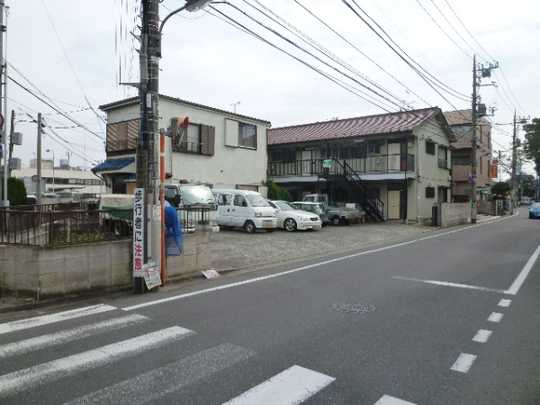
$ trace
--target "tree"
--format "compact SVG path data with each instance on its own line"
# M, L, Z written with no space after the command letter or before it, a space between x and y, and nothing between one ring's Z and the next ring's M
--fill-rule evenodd
M505 198L511 190L511 186L509 183L505 182L499 182L494 184L491 188L491 192L495 197L497 199Z
M268 198L272 200L282 200L289 201L290 199L290 195L288 191L284 188L271 180L270 180L266 182L266 186L268 187Z
M531 124L527 124L523 126L526 133L525 138L524 150L527 158L535 163L535 169L537 176L540 176L540 118L534 118Z
M8 180L8 198L11 207L12 206L23 204L26 202L27 196L26 189L24 183L21 179L10 177Z

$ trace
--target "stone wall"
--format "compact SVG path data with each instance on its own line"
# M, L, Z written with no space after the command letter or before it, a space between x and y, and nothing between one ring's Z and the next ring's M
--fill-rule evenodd
M471 208L469 203L441 203L439 210L439 223L441 227L448 227L463 224L470 223L471 219Z
M47 296L53 296L115 290L128 288L132 285L131 260L132 245L130 240L121 240L52 248L16 245L0 245L0 296L6 294L16 294L32 297L37 301ZM209 231L202 229L184 236L184 252L182 256L168 258L168 270L170 279L193 276L200 271L210 269L210 256L208 251Z

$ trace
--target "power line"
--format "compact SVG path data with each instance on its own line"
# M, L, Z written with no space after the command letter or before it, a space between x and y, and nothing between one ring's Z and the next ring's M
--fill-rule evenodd
M387 70L381 65L364 52L352 42L345 37L336 30L306 6L299 2L299 0L292 0L299 6L328 29L341 39L360 54L399 84L408 92L415 96L430 107L431 103L427 101L418 94L413 90Z
M351 0L354 5L365 15L365 18L359 14L357 10L350 4L348 0L342 0L343 3L365 24L391 49L429 85L442 97L445 98L434 86L436 86L450 95L464 101L469 101L469 97L446 84L432 74L406 52L378 22L369 15L363 8L359 6L356 0ZM368 22L366 18L370 20L384 35L387 39ZM393 45L393 46L388 42L390 41Z
M55 107L43 98L36 94L31 90L26 87L10 76L7 77L18 86L36 98L43 103L48 106L62 116L80 127L96 137L102 141L104 141L104 138L95 132L91 130L85 126L62 111Z
M260 26L269 31L294 47L310 56L326 66L340 74L370 92L381 98L391 104L400 109L402 106L384 95L346 73L307 50L294 41L281 34L276 30L259 21L246 12L242 10L233 4L225 1L226 2L216 2L213 4L227 4Z
M433 16L426 7L422 4L421 0L416 0L416 1L419 6L428 16L432 21L439 29L467 58L472 58L472 55L467 51L452 38L449 33L445 30Z
M218 9L211 5L207 6L219 14L223 17L231 22L233 26L238 27L244 32L254 37L294 59L300 63L343 88L350 93L355 95L367 102L389 113L390 111L377 103L356 91L350 88L350 86L333 76L321 70L273 43L232 18Z
M474 53L475 49L469 43L461 34L455 27L445 14L437 4L434 0L430 0L433 5L446 22L448 25L457 35L465 44L466 46L470 47L473 51Z

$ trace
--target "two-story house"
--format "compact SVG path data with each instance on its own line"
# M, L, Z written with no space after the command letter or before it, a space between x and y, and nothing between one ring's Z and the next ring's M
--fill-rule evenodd
M453 200L456 202L465 202L470 200L471 184L472 158L471 154L472 150L472 117L471 110L446 111L444 114L455 136L455 140L452 144L452 154ZM477 135L477 171L476 175L477 193L477 199L482 199L482 195L487 193L491 184L490 170L492 154L491 131L491 124L487 118L483 117L478 120Z
M304 194L318 192L327 193L334 203L356 202L362 205L369 216L375 220L405 220L423 223L431 220L433 203L450 201L450 143L453 139L453 135L440 108L427 108L415 110L327 121L269 129L268 134L269 164L268 174L270 179L286 188L292 195L293 199L301 199Z
M165 170L167 183L176 183L183 181L194 183L203 183L213 187L247 189L266 193L267 145L267 129L271 124L267 121L163 95L159 95L159 110L160 114L159 127L167 134L165 144ZM139 99L135 97L100 106L107 114L106 149L107 159L92 170L104 178L109 189L114 193L132 193L135 186L135 175L136 169L135 158L139 127Z

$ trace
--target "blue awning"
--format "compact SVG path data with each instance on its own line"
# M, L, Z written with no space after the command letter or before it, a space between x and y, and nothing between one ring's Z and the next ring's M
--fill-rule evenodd
M114 171L119 170L135 162L135 157L130 157L127 158L108 159L94 167L92 170L94 173L101 172L110 171Z

